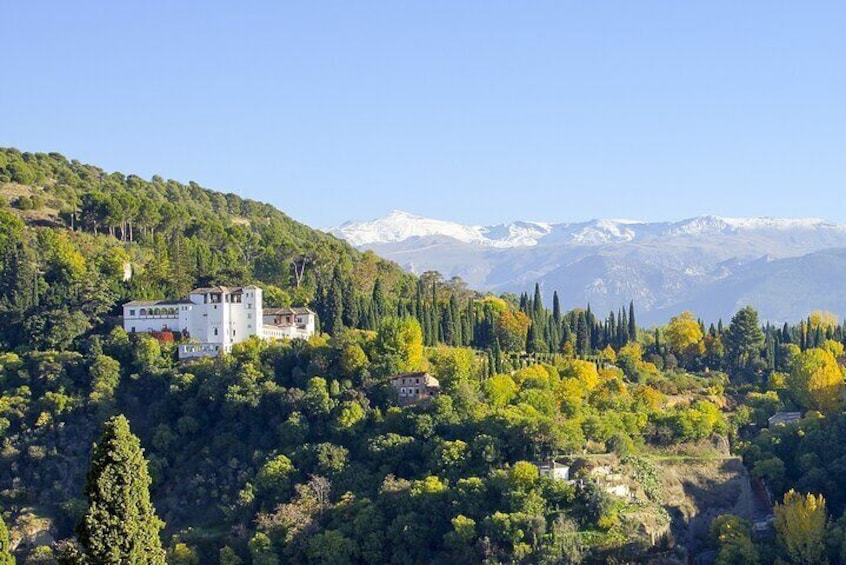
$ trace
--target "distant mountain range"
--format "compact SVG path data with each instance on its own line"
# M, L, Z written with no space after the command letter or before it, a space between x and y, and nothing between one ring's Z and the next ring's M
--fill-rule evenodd
M575 223L553 223L522 221L492 226L470 226L394 211L374 221L348 223L324 230L362 249L369 249L415 273L436 269L446 277L460 276L474 288L499 292L522 292L539 282L547 298L557 289L563 306L574 307L590 303L595 312L611 311L634 299L643 323L659 323L687 308L706 320L728 319L739 308L750 303L760 311L762 318L773 322L796 321L818 308L846 315L846 225L820 219L742 218L702 216L674 222L648 222L607 218Z

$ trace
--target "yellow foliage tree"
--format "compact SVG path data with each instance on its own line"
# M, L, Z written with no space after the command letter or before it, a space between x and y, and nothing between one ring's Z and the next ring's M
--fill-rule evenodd
M813 494L803 495L792 490L785 494L783 504L776 504L774 509L775 517L775 526L779 541L792 562L803 564L819 564L828 563L825 554L825 536L827 516L825 498Z
M840 358L844 357L844 351L846 350L841 342L834 340L827 340L822 344L821 348L826 350L830 352L835 358Z
M835 328L838 324L838 319L836 315L828 311L817 310L811 313L808 319L809 323L809 329L815 331L818 329L826 330Z
M588 391L594 390L600 383L599 375L596 367L594 363L582 360L571 360L566 371L567 375L577 379Z
M616 353L614 349L611 345L607 345L602 352L603 357L610 363L615 363L617 357Z
M844 390L843 373L834 356L831 352L820 348L814 348L805 351L798 355L792 365L792 370L787 379L787 385L796 400L803 408L818 410L826 414L831 414L840 410L843 405Z
M504 407L515 397L518 391L518 387L512 378L506 374L495 375L482 383L482 389L489 402L495 407Z
M686 311L671 319L664 333L670 350L676 353L685 353L693 346L699 344L703 338L703 333L700 325L691 311Z

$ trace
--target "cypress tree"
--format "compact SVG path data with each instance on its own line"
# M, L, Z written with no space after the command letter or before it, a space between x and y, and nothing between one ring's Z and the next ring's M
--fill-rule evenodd
M106 422L100 442L94 445L85 491L89 504L87 512L77 529L79 540L91 564L96 565L124 564L129 565L165 565L165 552L162 548L159 533L164 524L156 515L149 494L150 478L139 439L131 433L128 420L119 414Z
M0 565L15 565L15 558L12 556L10 548L10 541L8 529L0 516Z
M556 325L560 325L561 321L561 311L560 302L558 294L556 289L553 294L553 320Z
M580 312L578 316L576 334L576 352L580 355L585 355L589 353L590 347L590 335L587 322L587 317L584 312Z
M635 316L633 301L630 301L629 307L628 324L628 336L630 341L635 341L637 338L637 330Z
M569 324L565 324L562 326L561 339L560 337L559 349L563 350L564 345L570 342L572 338L572 333Z
M372 298L375 317L378 324L381 320L387 313L387 309L385 296L382 287L381 279L377 278L374 284L372 294Z
M539 321L544 312L543 309L543 305L541 295L538 282L537 284L536 282L534 291L533 310L535 316Z

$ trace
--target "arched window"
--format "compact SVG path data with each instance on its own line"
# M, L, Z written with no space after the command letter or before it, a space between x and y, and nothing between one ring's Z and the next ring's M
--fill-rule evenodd
M147 314L147 309L143 308L141 309L140 310L140 316L146 316Z
M153 311L153 315L160 315L161 310L159 308L155 308Z

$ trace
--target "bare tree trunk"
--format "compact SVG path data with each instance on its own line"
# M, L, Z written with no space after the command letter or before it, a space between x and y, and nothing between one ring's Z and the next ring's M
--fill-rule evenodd
M299 288L302 282L304 276L307 260L302 258L300 266L296 261L292 264L295 276L296 287Z

